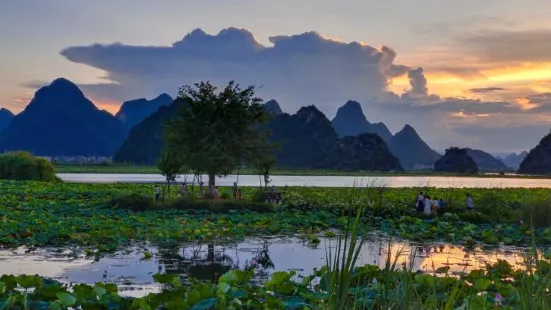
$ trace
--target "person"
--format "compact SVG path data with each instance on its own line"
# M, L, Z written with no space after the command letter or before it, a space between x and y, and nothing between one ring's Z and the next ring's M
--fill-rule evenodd
M423 192L420 192L418 196L417 195L416 210L419 212L423 212L424 206L424 197Z
M179 193L181 197L182 197L186 196L187 190L187 186L185 182L184 182L181 187L180 189L180 193Z
M466 196L467 194L467 202L466 200L467 206L467 210L469 211L473 211L474 209L473 199L472 199L471 195L467 193Z
M238 199L237 198L237 194L238 192L237 182L234 182L232 188L232 195L234 200Z
M439 203L439 201L437 197L435 197L433 201L433 210L434 212L438 212L439 208L440 208Z
M445 206L445 202L441 197L439 200L439 206L440 208L444 208Z
M159 185L156 185L155 188L155 201L159 201L160 199L161 191Z
M424 214L428 216L430 216L431 212L431 203L430 196L425 196L424 203Z

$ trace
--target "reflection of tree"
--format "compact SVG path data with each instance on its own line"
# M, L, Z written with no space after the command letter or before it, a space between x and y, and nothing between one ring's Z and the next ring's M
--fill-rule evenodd
M262 247L256 251L253 258L247 261L240 267L239 256L236 246L235 263L233 258L227 254L229 249L220 248L216 248L214 244L202 245L195 245L183 248L159 248L158 254L159 262L159 272L162 272L164 266L164 272L169 273L185 275L195 278L199 280L216 282L221 275L233 269L242 268L255 268L255 278L265 278L269 276L269 269L273 269L274 265L269 255L268 241L264 241Z
M164 265L164 269L166 273L173 273L186 275L200 280L209 281L217 281L219 276L230 270L234 267L233 259L222 251L215 251L215 244L208 244L205 256L204 245L196 245L180 249L171 249L161 248L158 253L160 265Z

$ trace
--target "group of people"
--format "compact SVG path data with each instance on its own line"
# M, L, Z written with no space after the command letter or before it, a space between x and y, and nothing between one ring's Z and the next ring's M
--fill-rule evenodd
M423 194L423 192L420 192L417 198L416 205L416 209L418 212L422 212L426 215L429 216L434 213L438 211L440 208L444 208L445 206L445 201L436 197L432 198L428 195Z
M424 215L429 216L442 209L445 208L446 202L441 198L436 197L432 198L428 195L421 192L417 195L416 206L416 210L423 213ZM468 211L474 210L473 200L470 194L467 193L466 207Z

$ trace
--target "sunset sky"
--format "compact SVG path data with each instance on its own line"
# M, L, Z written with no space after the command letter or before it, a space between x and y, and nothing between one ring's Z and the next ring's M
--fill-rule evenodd
M61 0L26 0L0 2L0 36L2 43L0 58L0 106L19 113L32 97L36 89L58 77L65 77L75 82L96 105L115 114L122 101L142 97L152 98L164 91L175 96L179 86L202 80L224 83L231 79L243 84L263 85L259 93L264 99L277 99L284 111L293 113L301 106L315 104L331 119L339 106L350 100L359 100L369 121L386 123L392 132L398 131L407 123L411 124L429 145L440 152L452 145L477 148L492 152L516 152L532 148L551 127L551 0L466 0L460 1L444 0L330 1L326 0L262 1L105 0L87 1ZM220 32L230 27L239 29Z

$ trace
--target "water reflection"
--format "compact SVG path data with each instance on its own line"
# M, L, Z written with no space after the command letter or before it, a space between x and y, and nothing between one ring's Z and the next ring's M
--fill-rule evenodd
M255 268L255 278L260 280L265 279L269 276L270 272L275 266L269 255L269 240L262 240L262 244L256 248L244 248L239 245L229 246L217 246L213 244L201 245L200 244L178 249L159 249L157 254L159 266L159 272L172 273L183 275L206 281L216 282L221 275L233 269L242 268ZM239 253L243 250L253 255L240 256Z
M512 188L532 188L536 187L551 188L551 179L537 178L518 178L510 177L502 178L494 177L490 178L478 177L457 177L435 176L379 176L367 177L345 176L285 176L275 175L270 177L274 186L307 186L330 187L346 187L374 185L389 187L423 187L427 186L445 188L458 188L462 187L469 188L489 187ZM117 174L73 173L59 173L58 176L63 180L68 182L89 183L139 183L164 182L165 178L161 175L155 174ZM258 176L250 175L242 175L238 178L234 175L216 179L216 184L223 186L230 186L238 179L241 186L258 186ZM182 182L193 178L193 176L183 176L178 177L177 182Z
M335 250L336 239L321 238L321 244L314 245L295 237L278 237L276 238L253 238L237 244L199 244L169 249L150 246L136 246L114 254L107 255L96 261L77 255L73 255L71 251L55 252L44 250L26 254L23 248L14 251L0 251L0 274L36 274L57 279L66 282L76 282L81 283L110 282L117 283L127 295L137 296L158 290L159 286L153 282L152 275L156 273L175 273L208 281L216 281L220 275L234 268L248 268L255 265L255 280L262 281L275 271L286 271L295 270L298 274L309 275L313 269L323 267L326 262L326 250ZM520 267L523 263L523 249L510 247L468 249L443 243L426 245L404 242L391 242L383 236L372 235L364 244L357 265L372 264L384 268L388 259L399 268L403 266L411 270L420 270L431 273L442 267L449 266L451 273L457 274L485 267L486 263L492 263L500 259L508 261L511 265ZM154 254L151 260L143 260L145 249Z

